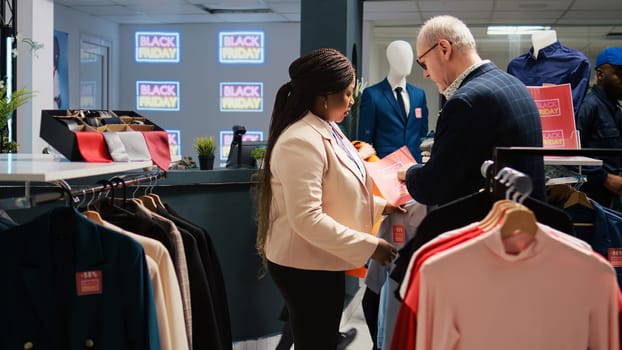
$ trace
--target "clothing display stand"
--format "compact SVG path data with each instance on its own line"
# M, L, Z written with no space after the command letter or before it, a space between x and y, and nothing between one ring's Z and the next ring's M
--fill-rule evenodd
M60 161L49 155L19 154L5 154L0 156L0 181L13 182L24 182L24 195L20 197L0 199L0 209L12 209L31 208L38 204L65 198L69 191L74 197L87 193L104 190L107 184L92 187L87 190L72 191L64 180L102 175L129 172L144 169L153 169L152 161L97 163ZM44 182L56 184L62 190L54 193L31 194L31 182ZM119 182L128 185L153 179L156 173L150 173L141 176Z

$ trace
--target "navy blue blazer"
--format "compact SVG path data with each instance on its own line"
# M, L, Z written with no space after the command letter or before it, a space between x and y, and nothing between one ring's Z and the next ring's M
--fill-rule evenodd
M430 159L424 166L412 166L406 173L406 185L411 196L420 203L431 205L440 205L473 193L484 187L485 182L480 170L482 163L486 160L492 160L494 148L514 146L542 147L542 131L539 113L534 101L524 84L492 63L486 63L476 69L468 75L454 95L447 101L440 112ZM539 155L512 159L502 164L497 164L498 168L509 166L530 176L534 184L533 197L541 200L545 199L543 158Z
M370 144L375 148L377 155L382 158L406 144L416 160L421 164L421 152L420 147L421 139L428 134L428 110L424 91L407 82L406 87L410 102L407 121L403 119L398 102L386 77L384 80L374 85L367 87L363 92L359 111L358 132L357 138Z
M156 314L151 283L142 246L127 236L95 224L71 208L57 208L24 224L0 233L0 308L2 312L0 319L0 349L20 349L28 347L29 341L35 349L58 350L74 350L87 348L128 350L143 349L155 350L160 348ZM101 271L101 293L78 295L77 272Z

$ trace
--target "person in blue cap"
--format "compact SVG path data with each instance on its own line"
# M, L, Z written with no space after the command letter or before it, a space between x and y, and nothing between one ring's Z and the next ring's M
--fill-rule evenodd
M622 148L622 47L610 47L601 51L597 57L595 65L595 84L587 94L576 116L577 128L580 132L581 148ZM604 206L621 211L622 207L621 197L622 193L622 157L602 157L603 166L585 169L588 181L579 188L592 199Z

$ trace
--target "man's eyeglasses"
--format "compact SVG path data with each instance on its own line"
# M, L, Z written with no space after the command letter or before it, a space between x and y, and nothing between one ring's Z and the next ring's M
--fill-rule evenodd
M417 64L424 70L427 70L427 66L426 64L421 62L420 59L422 58L434 49L440 44L438 42L435 44L426 51L420 56L416 59Z

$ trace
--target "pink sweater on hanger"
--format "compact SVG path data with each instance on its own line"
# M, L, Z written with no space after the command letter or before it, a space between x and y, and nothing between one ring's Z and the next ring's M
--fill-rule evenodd
M416 349L448 349L473 350L490 349L518 350L531 349L556 350L619 349L617 285L614 270L604 259L561 238L564 234L540 224L535 239L527 248L515 255L507 254L497 228L462 244L439 253L429 259L422 265L420 273L420 293L417 318Z

